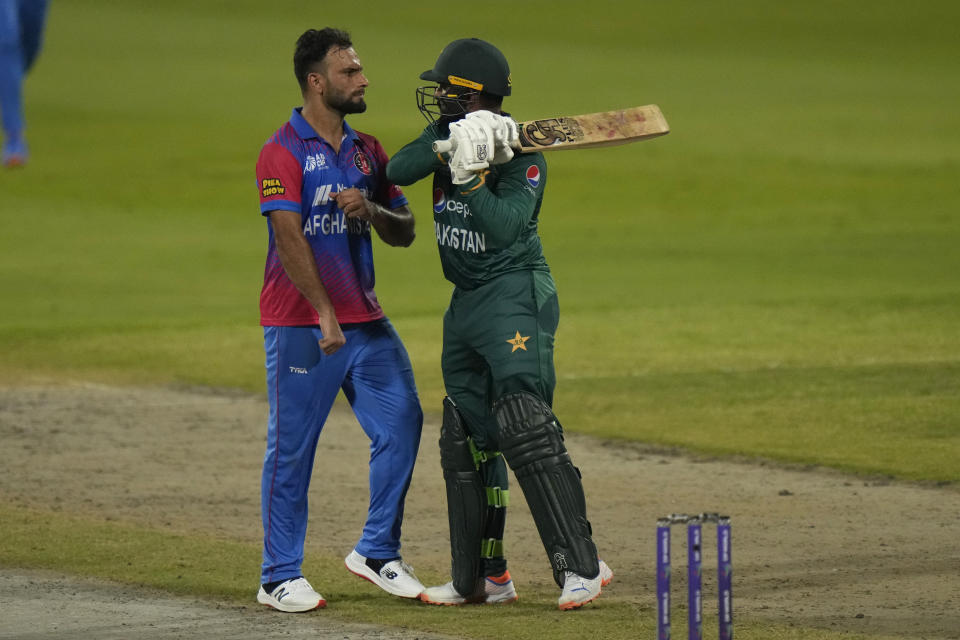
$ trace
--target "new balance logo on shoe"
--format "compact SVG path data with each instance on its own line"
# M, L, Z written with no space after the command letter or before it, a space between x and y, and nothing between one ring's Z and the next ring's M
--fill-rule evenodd
M298 577L284 581L269 593L261 586L257 595L258 602L283 612L299 613L324 607L326 603L325 599L313 589L307 580L302 577Z
M399 558L385 561L382 567L377 571L367 563L367 559L354 550L345 558L345 564L348 570L356 575L369 581L390 594L406 598L417 598L424 591L424 587L414 574L413 569ZM373 562L376 567L379 563Z

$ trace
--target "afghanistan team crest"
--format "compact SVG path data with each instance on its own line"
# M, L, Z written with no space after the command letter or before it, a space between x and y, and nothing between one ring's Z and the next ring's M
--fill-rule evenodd
M366 155L359 151L356 151L353 159L355 165L359 171L365 175L372 175L372 168L370 160Z

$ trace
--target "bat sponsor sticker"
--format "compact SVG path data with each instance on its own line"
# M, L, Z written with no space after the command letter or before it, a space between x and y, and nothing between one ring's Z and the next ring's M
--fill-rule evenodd
M442 213L445 208L446 204L446 199L443 191L440 187L433 190L433 209L436 214Z
M268 197L285 194L285 188L279 178L264 178L261 183L262 193L262 197L266 198Z
M534 121L525 125L519 132L521 145L525 147L546 147L558 144L571 143L585 138L582 128L575 118L554 118Z
M371 175L372 171L370 160L364 154L357 150L354 155L354 163L358 170L365 175Z
M530 165L526 171L526 179L529 185L534 188L538 187L540 183L541 177L541 173L539 167L536 165Z

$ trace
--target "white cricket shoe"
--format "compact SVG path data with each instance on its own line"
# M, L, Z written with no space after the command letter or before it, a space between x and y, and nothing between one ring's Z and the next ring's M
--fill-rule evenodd
M325 607L326 603L325 599L313 589L309 582L303 576L282 582L271 593L267 593L261 585L257 595L258 602L283 612L299 613Z
M467 604L505 604L515 602L519 599L509 572L505 572L498 576L488 577L483 580L481 593L479 586L476 593L469 596L462 596L454 587L452 581L440 586L427 588L420 596L420 600L428 604L452 606Z
M511 577L509 571L504 571L504 573L498 576L489 576L485 578L484 582L485 604L504 604L516 602L518 599L518 595Z
M614 575L613 571L609 567L603 560L599 560L601 584L603 587L607 586L612 582Z
M453 606L467 604L479 604L484 602L486 598L485 594L480 592L479 587L476 593L469 596L463 596L455 589L452 581L443 585L427 588L420 594L419 599L427 604Z
M417 598L425 589L424 585L417 579L412 568L400 559L392 560L384 564L378 572L367 565L367 558L353 550L345 559L345 565L350 572L373 583L392 595L408 598Z
M565 572L565 580L563 590L558 601L559 609L568 610L580 607L596 599L601 594L601 587L611 583L613 576L613 571L600 559L599 564L600 569L598 575L591 579L582 577L570 571Z

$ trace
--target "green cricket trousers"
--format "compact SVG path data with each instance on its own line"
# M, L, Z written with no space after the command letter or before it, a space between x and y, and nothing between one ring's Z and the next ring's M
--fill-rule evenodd
M455 289L448 309L444 317L442 371L447 394L457 406L476 449L475 460L488 496L488 511L481 554L484 562L484 576L500 575L506 568L502 544L506 508L509 503L507 466L499 452L498 426L491 408L503 394L525 391L538 396L551 406L556 381L553 359L554 338L559 318L558 300L553 278L548 270L522 270L504 273L474 290Z

